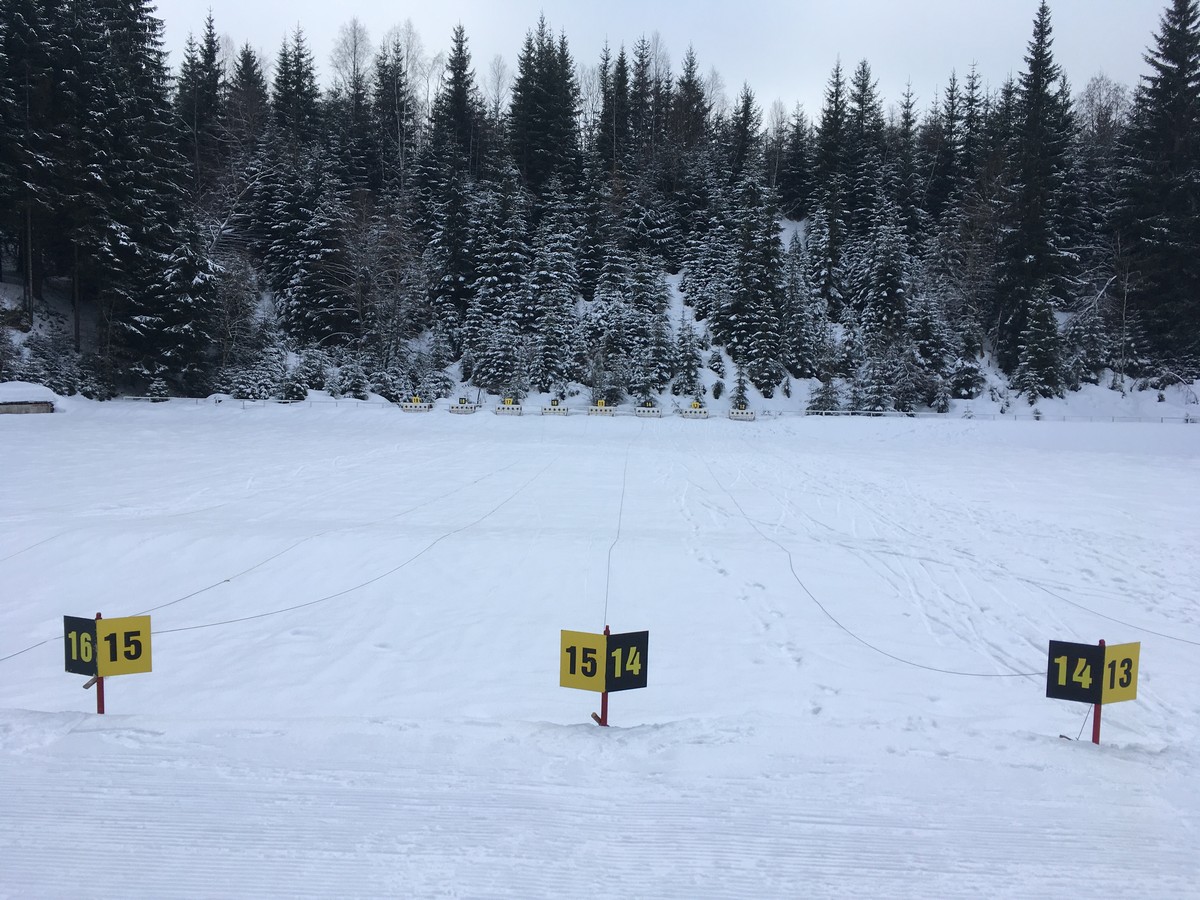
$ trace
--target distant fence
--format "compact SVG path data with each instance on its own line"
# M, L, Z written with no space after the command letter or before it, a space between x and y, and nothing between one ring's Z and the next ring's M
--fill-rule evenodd
M1036 413L984 413L969 411L956 415L932 412L866 411L838 411L763 412L762 416L796 415L805 416L876 417L909 418L965 419L1028 421L1083 422L1106 422L1200 424L1200 411L1193 415L1148 417L1142 416L1098 415L1051 415Z
M990 413L967 411L956 415L928 411L906 412L895 411L837 410L831 411L787 410L755 410L759 419L771 419L787 417L832 417L895 418L952 420L1019 421L1186 424L1200 424L1200 413L1171 416L1072 415L1051 415L1035 413ZM171 403L184 403L224 405L246 408L274 406L344 406L401 409L400 405L389 401L342 398L291 401L271 399L252 399L170 398ZM163 398L124 396L116 399L127 402L168 402ZM636 416L635 408L612 407L610 413L620 416ZM667 409L668 415L675 411Z
M143 402L156 403L169 402L173 403L226 405L243 409L255 407L278 406L306 406L311 407L315 405L348 406L360 406L380 408L394 407L399 410L401 405L388 401L366 401L353 398L333 398L317 400L242 399L224 398L216 399L207 397L199 398L128 396L121 396L114 399L123 402Z
M0 414L45 414L54 412L54 405L52 401L0 401Z

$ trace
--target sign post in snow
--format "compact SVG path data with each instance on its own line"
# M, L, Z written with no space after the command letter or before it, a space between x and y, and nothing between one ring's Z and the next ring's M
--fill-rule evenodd
M607 709L608 693L647 687L647 673L648 631L626 633L613 635L607 625L603 634L599 634L564 630L560 632L560 686L601 692L601 713L591 715L599 725L608 726Z
M1094 708L1093 731L1093 743L1099 744L1102 704L1136 699L1140 646L1138 642L1107 646L1102 639L1097 645L1055 641L1049 641L1046 689L1046 697L1093 704Z
M110 676L151 672L152 665L150 616L139 616L105 619L98 612L94 620L81 617L64 616L64 640L65 670L69 673L92 676L85 688L95 685L97 692L97 714L104 714L104 678Z

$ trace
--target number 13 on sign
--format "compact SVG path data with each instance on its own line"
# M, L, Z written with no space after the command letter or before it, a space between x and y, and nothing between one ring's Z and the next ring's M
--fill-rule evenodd
M1052 641L1049 645L1047 673L1047 697L1094 704L1105 704L1136 699L1140 643L1130 643L1104 646Z

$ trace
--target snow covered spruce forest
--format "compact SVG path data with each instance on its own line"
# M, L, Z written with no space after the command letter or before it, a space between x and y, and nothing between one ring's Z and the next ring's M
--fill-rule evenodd
M297 399L316 388L336 395L438 398L463 389L519 398L530 392L610 401L792 398L801 410L946 411L953 399L977 397L992 376L1030 404L1094 383L1122 390L1189 383L1196 377L1200 315L1200 18L1195 0L1171 0L1147 45L1142 83L1122 86L1098 73L1065 73L1055 61L1050 5L1032 5L1028 45L1014 48L1011 80L986 86L965 58L938 97L881 97L867 59L831 71L820 110L763 108L749 84L732 94L692 47L676 63L657 37L607 46L599 59L579 59L549 21L533 22L514 65L474 63L466 30L455 29L447 51L430 54L410 24L374 38L351 19L330 61L315 60L298 26L271 59L218 39L219 22L200 21L177 70L168 68L151 2L5 0L0 6L0 381L18 379L100 399L122 394Z

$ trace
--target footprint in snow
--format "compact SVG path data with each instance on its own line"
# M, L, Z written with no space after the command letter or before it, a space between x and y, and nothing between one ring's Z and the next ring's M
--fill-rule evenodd
M123 729L101 733L101 739L128 748L140 748L163 737L163 732L136 729Z

